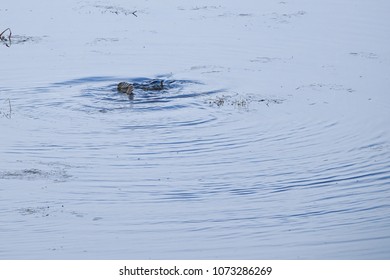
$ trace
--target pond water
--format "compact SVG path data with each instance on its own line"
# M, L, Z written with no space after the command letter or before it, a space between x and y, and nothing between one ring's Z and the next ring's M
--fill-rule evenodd
M388 2L328 1L322 4L298 1L246 1L238 3L195 1L161 3L112 1L79 1L27 3L22 8L12 3L0 8L0 15L16 37L10 47L1 44L2 67L0 84L0 259L389 259L390 252L390 98L388 94L390 66ZM163 91L153 92L138 90L132 98L115 90L118 81L144 82L150 79L162 79L168 86Z

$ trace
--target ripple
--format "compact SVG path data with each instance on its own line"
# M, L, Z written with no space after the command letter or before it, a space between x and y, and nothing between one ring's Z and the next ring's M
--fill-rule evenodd
M159 92L136 89L134 95L130 96L117 92L116 87L118 81L125 80L134 83L146 83L152 80L148 78L95 77L86 77L60 82L54 83L50 85L26 89L18 89L19 92L22 91L24 95L34 95L35 99L28 106L32 108L37 105L83 111L89 113L94 112L109 112L114 110L131 109L134 111L173 110L186 108L194 104L193 99L203 96L212 95L221 91L215 90L208 91L202 90L202 84L196 81L184 80L170 80L160 76L159 78L164 80L165 89Z
M224 250L226 244L219 239L235 241L237 235L246 235L245 251L254 253L253 244L266 244L277 241L290 250L304 247L311 252L310 246L320 246L326 241L327 247L339 248L327 255L349 256L349 249L360 244L374 244L388 240L387 229L389 206L390 161L388 136L385 129L373 129L376 120L366 120L364 127L358 117L350 119L332 115L321 116L301 114L286 102L273 106L263 106L247 110L233 110L228 106L210 106L206 101L220 96L220 91L214 91L200 83L188 81L173 83L171 88L157 96L146 92L137 92L132 100L115 92L117 77L95 77L72 80L55 84L25 93L23 98L13 100L19 113L35 116L31 127L21 126L26 130L18 140L7 143L7 155L17 155L45 162L57 162L65 159L78 168L68 168L65 174L20 163L13 169L9 168L0 174L4 186L13 186L18 190L20 181L26 180L35 186L31 196L39 198L42 194L37 185L53 181L67 186L48 193L59 195L70 213L82 213L91 222L96 222L93 217L101 217L102 234L125 232L132 228L147 228L148 239L157 238L154 232L163 232L162 225L175 229L168 234L182 233L190 237L192 232L202 233L205 239L215 241L206 245L217 250ZM40 206L31 202L30 196L24 195L27 202L17 207L25 218L47 215ZM71 184L65 177L59 183L57 177L72 176ZM9 121L4 132L15 129ZM97 204L105 209L104 213L94 210ZM219 226L223 227L225 232L210 230ZM326 235L326 239L318 236L318 232ZM20 194L14 191L13 196L20 198ZM1 187L2 195L8 189ZM255 101L260 97L250 97ZM178 254L184 249L176 249Z
M325 5L307 5L301 1L261 4L226 1L219 6L196 6L192 3L179 7L156 1L151 5L144 1L142 6L111 6L83 2L39 9L35 3L18 10L25 21L53 18L50 28L45 28L48 37L15 36L16 46L4 49L0 107L0 211L2 248L0 258L83 259L116 259L133 258L238 259L356 259L389 258L390 230L390 131L386 75L389 71L389 61L385 50L388 18L384 8L375 9L365 0L351 7L342 3L331 9ZM117 92L116 86L119 81L146 82L153 78L165 80L168 88L157 93L137 90L132 98ZM69 18L75 21L69 27L62 23ZM174 74L153 75L171 70Z

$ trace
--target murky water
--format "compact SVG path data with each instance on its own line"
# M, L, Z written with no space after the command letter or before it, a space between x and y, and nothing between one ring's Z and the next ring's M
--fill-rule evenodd
M5 259L184 259L325 259L377 259L390 257L390 113L383 72L376 69L389 69L388 51L380 55L351 48L338 54L346 65L360 69L351 75L342 64L331 60L326 53L317 70L321 76L312 75L311 61L277 44L279 39L259 48L249 45L246 53L234 44L213 55L213 62L209 64L183 57L184 61L174 62L171 66L179 71L164 75L137 76L105 75L85 75L91 70L74 70L81 75L70 74L52 75L46 69L45 78L31 72L32 77L17 83L17 69L10 68L8 85L2 81L0 88L1 159L0 170L0 258ZM264 30L283 30L299 17L310 16L310 7L294 7L290 13L247 13L231 10L228 14L221 6L189 8L178 6L175 13L192 13L188 24L238 17L240 22L244 20L249 31L241 36L253 39L253 24L263 23ZM154 78L164 79L169 86L161 92L136 91L133 99L116 91L118 81L142 82ZM111 54L102 58L101 63L123 57L119 46L100 47ZM224 64L226 53L235 53L243 62L231 69L228 61ZM98 41L86 42L85 49L93 53L86 60L93 64ZM26 44L13 46L17 54L30 45ZM71 48L68 55L74 66L76 50ZM275 55L265 56L272 44L276 47ZM61 60L66 54L54 52L51 56ZM111 72L118 73L124 67L119 64ZM162 72L164 68L157 59L156 69ZM179 58L184 45L179 45L176 53ZM294 42L303 48L305 38ZM102 9L107 19L112 9ZM50 43L39 42L40 47L47 47ZM334 78L337 72L346 79ZM27 78L28 64L22 75ZM86 65L81 59L75 66ZM205 14L193 14L204 9ZM310 45L306 51L314 51Z

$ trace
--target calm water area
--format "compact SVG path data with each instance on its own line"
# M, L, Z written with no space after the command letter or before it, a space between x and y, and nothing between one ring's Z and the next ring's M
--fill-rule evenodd
M0 29L11 28L14 42L10 47L0 44L1 67L0 84L0 259L390 259L390 25L388 1L288 1L168 1L67 1L61 2L45 0L35 4L25 1L0 6ZM162 79L166 86L161 92L137 89L132 97L116 91L116 84L121 81L144 83L153 79Z

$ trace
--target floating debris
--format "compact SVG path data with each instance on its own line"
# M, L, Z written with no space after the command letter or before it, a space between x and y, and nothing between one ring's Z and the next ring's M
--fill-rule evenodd
M215 98L209 99L208 98L207 103L213 106L221 107L222 106L233 106L239 108L243 108L248 109L249 105L250 104L254 102L259 103L265 103L268 107L270 103L271 104L279 104L283 102L283 101L284 100L280 99L258 98L258 97L251 95L243 96L239 96L238 94L233 96L229 95L216 96Z
M354 56L370 59L378 59L379 56L377 54L370 52L350 52L349 54L353 56Z
M5 102L5 103L8 108L7 110L3 111L0 109L0 116L4 117L8 119L11 119L12 113L12 108L10 99L7 99Z
M137 10L129 10L121 7L115 6L110 6L98 5L93 6L101 10L101 13L110 13L118 15L132 15L136 17L138 17L137 14Z
M11 38L12 32L10 28L5 29L3 32L0 33L0 41L1 41L8 47L12 46L11 45Z
M9 179L32 180L42 180L50 179L56 181L63 181L71 177L67 174L65 169L59 169L47 171L42 170L34 168L29 169L18 170L12 171L0 171L0 179Z
M296 88L296 90L302 90L309 89L315 91L327 90L330 91L342 91L350 93L354 92L355 90L351 88L348 88L342 85L338 84L331 84L317 83L313 83L308 85L303 85Z

